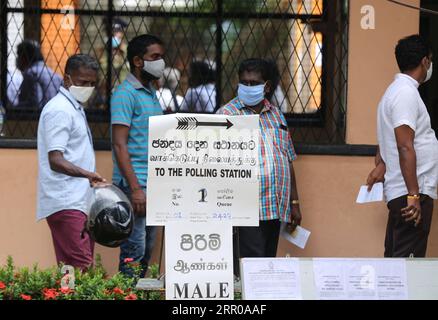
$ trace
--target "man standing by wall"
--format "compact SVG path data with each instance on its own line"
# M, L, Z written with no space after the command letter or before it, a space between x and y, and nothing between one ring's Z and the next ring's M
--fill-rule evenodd
M146 273L156 234L156 227L146 227L146 187L148 163L148 134L149 116L162 115L162 110L151 82L158 79L162 76L165 66L163 58L164 50L162 41L153 35L141 35L131 40L128 45L128 58L131 72L123 82L115 91L111 100L111 115L113 160L114 166L113 183L120 187L130 198L135 212L135 219L133 231L128 240L121 245L119 267L120 271L128 275L133 273L124 260L130 258L142 265L142 277Z
M260 222L259 227L239 227L235 244L235 274L238 275L238 258L249 257L276 257L281 221L288 223L289 231L293 231L301 222L301 216L294 171L292 163L296 156L288 130L287 123L279 108L272 105L266 98L272 90L270 70L268 62L262 59L248 59L241 63L239 69L239 75L238 96L221 108L218 113L228 115L247 115L260 114L260 147L259 151L260 173L260 207L259 216Z
M64 87L60 87L60 92L46 104L41 114L38 129L38 154L39 164L37 216L38 220L46 218L51 231L58 265L61 262L84 270L93 263L93 257L94 243L86 233L82 234L87 217L87 208L91 190L90 184L105 181L102 177L95 172L95 158L91 134L82 104L88 100L92 93L96 84L98 65L96 61L88 55L78 54L69 58L65 66Z
M432 75L432 54L431 49L425 41L418 35L412 35L399 41L396 47L395 54L401 73L397 74L394 80L385 93L379 104L377 117L379 150L376 156L376 168L370 173L367 183L370 187L377 181L384 181L384 192L389 212L385 242L385 257L425 257L433 209L433 199L437 199L438 167L438 142L431 126L430 117L418 91L418 86L429 80Z

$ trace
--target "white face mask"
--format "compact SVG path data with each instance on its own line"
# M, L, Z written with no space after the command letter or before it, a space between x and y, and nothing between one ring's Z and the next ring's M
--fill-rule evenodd
M85 86L77 86L73 85L73 82L70 75L69 76L72 84L69 88L69 91L72 96L79 102L81 103L85 103L91 96L93 92L95 87Z
M426 78L424 82L426 82L430 80L432 76L433 72L433 63L431 62L430 66L427 72Z
M76 86L73 85L69 87L69 91L74 98L79 102L81 103L85 103L89 99L92 94L94 90L94 87Z
M143 70L147 72L158 79L162 76L165 68L165 63L163 59L158 59L160 60L148 61L149 60L144 60L144 65Z

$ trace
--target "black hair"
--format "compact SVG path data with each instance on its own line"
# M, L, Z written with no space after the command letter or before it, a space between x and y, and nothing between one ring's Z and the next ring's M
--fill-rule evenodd
M76 54L69 57L66 63L65 69L65 73L70 74L71 76L72 72L76 71L80 68L90 69L98 72L99 66L96 60L92 57L86 54Z
M133 64L134 57L141 57L147 52L147 48L151 45L156 44L163 45L163 42L157 37L153 35L145 34L136 37L129 41L127 49L127 58L132 72L135 68L134 63Z
M242 61L240 64L238 72L239 77L245 72L254 72L258 73L263 77L261 78L265 81L271 80L271 76L270 71L269 64L266 60L258 58L252 58Z
M419 35L413 35L400 39L395 49L395 54L398 66L401 72L404 72L412 70L419 66L424 57L428 57L432 52L431 46Z
M29 65L31 65L36 62L44 60L41 51L39 44L35 41L34 40L26 39L17 46L17 56L20 58L25 58Z
M113 17L111 20L112 25L111 26L112 31L123 31L128 27L128 23L123 19L119 17ZM107 17L105 16L102 20L102 25L106 27L104 28L108 28L109 24L109 21Z
M202 61L193 61L190 65L189 82L189 86L192 87L196 87L205 84L215 82L216 79L215 72L211 66L206 62Z

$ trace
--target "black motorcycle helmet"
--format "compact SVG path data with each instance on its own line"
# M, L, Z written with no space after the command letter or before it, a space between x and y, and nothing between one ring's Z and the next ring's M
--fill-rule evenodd
M121 190L112 185L93 187L94 196L91 202L89 213L85 228L93 240L104 246L111 247L117 247L127 239L132 232L133 224L133 209L129 200Z

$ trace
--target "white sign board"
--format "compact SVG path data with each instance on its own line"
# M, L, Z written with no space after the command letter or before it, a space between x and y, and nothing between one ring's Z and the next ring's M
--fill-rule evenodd
M242 298L245 300L293 300L302 299L300 277L299 260L295 258L242 258L241 264Z
M173 114L149 117L148 181L147 190L147 225L165 225L170 221L212 222L229 221L232 225L247 226L258 226L259 218L259 163L258 159L259 139L259 116L232 116L197 114Z
M166 226L165 231L166 251L165 255L166 263L166 300L195 300L234 299L233 255L232 250L232 227L229 222L207 223L169 222Z
M344 300L401 300L408 299L408 291L406 265L406 261L403 259L334 259L314 259L313 264L315 284L317 299Z

